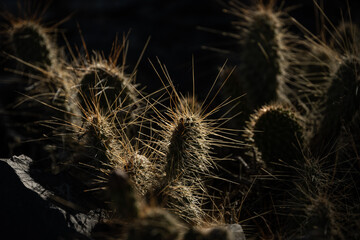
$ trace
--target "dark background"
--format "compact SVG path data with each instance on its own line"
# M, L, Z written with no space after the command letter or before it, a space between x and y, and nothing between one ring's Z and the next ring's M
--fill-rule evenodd
M231 62L236 62L236 43L233 39L198 29L202 27L225 32L236 32L231 25L236 18L222 11L227 1L211 0L183 0L179 1L159 0L66 0L60 1L52 1L44 17L43 22L51 25L72 14L72 18L59 26L60 31L64 32L73 48L76 45L82 47L78 24L85 39L88 49L101 50L108 53L117 33L122 34L131 31L129 37L130 46L127 61L130 71L134 67L147 39L151 36L150 43L139 67L137 81L143 86L147 86L146 92L152 92L162 86L148 60L155 62L157 56L166 65L175 84L181 92L191 90L192 83L191 70L191 59L193 54L195 59L195 73L197 92L202 97L215 78L219 68L229 57ZM314 5L312 0L290 0L288 1L278 1L277 5L284 5L284 9L290 6L296 7L288 13L313 32L316 33L318 29L318 20L315 13ZM346 0L324 1L324 11L332 22L336 25L343 15L348 19L348 10ZM9 11L17 15L17 1L24 5L23 1L2 0L0 4L2 11ZM349 4L352 15L353 22L359 23L359 16L360 2L355 0L349 0ZM233 51L232 55L220 54L214 51L204 49L202 46L206 46ZM41 1L26 2L33 7L46 5ZM66 46L60 34L58 40L60 46ZM253 2L248 0L243 2L247 4Z

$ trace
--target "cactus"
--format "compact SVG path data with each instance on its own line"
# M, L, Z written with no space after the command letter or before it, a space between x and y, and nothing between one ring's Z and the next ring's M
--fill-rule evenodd
M184 240L204 240L205 238L204 233L197 229L191 228L184 234L183 239Z
M334 215L334 208L331 203L326 197L324 198L321 197L314 200L310 206L309 204L306 210L306 226L304 226L306 230L306 235L311 238L322 239L342 239L341 234L339 228L339 224L335 222L336 219Z
M298 161L296 174L293 179L294 185L291 189L287 189L291 197L285 200L279 208L279 215L285 217L284 228L287 228L287 234L298 237L293 239L346 239L343 234L349 223L343 224L350 220L350 216L347 192L348 184L345 178L340 178L336 177L339 170L337 165L328 165L329 158L315 158L311 156L305 156L300 163Z
M150 160L144 155L140 154L135 151L135 152L128 154L124 154L124 158L126 158L126 163L123 167L132 179L135 187L141 196L147 196L159 186L159 180L162 175L160 171L160 167L155 163ZM116 161L115 166L116 166L118 161Z
M210 157L208 156L209 148L206 144L206 137L208 133L206 131L206 125L205 127L198 116L185 116L178 118L174 125L170 139L166 159L166 167L167 179L172 180L177 178L183 174L190 174L189 177L197 175L195 170L198 166L201 172L209 172L208 168L214 164L209 161Z
M162 69L164 74L170 86L164 86L170 97L170 107L166 107L165 115L157 109L153 111L158 115L154 117L154 122L160 129L157 133L160 138L156 143L159 150L158 157L163 165L163 170L166 175L162 179L158 197L162 203L171 210L173 210L183 219L188 222L197 223L206 215L202 208L205 202L212 202L207 189L206 184L212 177L211 170L216 167L216 157L212 156L211 151L215 146L228 147L234 147L238 146L239 142L227 136L231 130L220 128L221 120L208 118L222 107L220 105L213 110L209 110L210 105L205 104L207 99L202 103L197 102L195 96L185 97L177 92L166 70Z
M355 23L342 21L337 28L335 28L330 42L330 46L338 51L339 53L344 54L352 54L358 56L359 52L360 30L358 26Z
M314 133L310 142L310 146L312 146L314 154L324 153L326 152L326 148L333 147L340 133L340 129L343 124L347 125L353 118L359 107L359 99L357 91L359 84L359 68L360 66L358 57L352 56L347 56L342 59L342 61L338 63L336 70L332 73L323 106L323 110L320 110L322 114L322 119L319 127Z
M126 135L126 124L123 129L116 129L117 116L112 113L105 115L98 109L93 106L93 109L86 110L82 108L82 113L73 116L71 124L57 130L58 131L67 131L67 135L61 136L65 149L71 156L67 162L58 161L58 165L72 173L76 178L89 187L95 184L97 188L101 189L104 183L111 173L113 169L119 169L128 173L134 184L134 187L140 195L144 195L150 191L156 183L155 179L159 173L155 165L131 145L130 141Z
M243 89L239 95L233 97L246 93L246 101L249 105L248 107L250 111L276 100L281 99L286 99L285 93L287 88L286 84L290 67L290 64L293 59L293 55L292 48L296 47L291 42L296 38L287 32L283 18L285 14L275 11L273 2L267 5L260 3L253 7L243 7L232 2L234 8L228 11L239 18L240 16L241 21L236 21L234 25L242 30L238 37L240 45L239 58L239 82L240 88L235 85L229 85L229 87Z
M119 218L124 219L128 219L126 220L137 218L139 215L139 209L138 202L136 198L135 193L130 182L129 178L126 173L119 169L115 169L109 176L108 184L108 188L110 195L111 200L114 207Z
M48 96L54 97L55 93L63 86L59 86L55 76L63 73L62 64L62 53L57 45L53 35L56 31L55 27L47 27L41 23L42 18L35 14L31 15L24 14L24 17L17 17L8 12L1 14L8 23L3 31L8 44L5 48L7 54L11 59L15 59L17 64L17 73L26 76L26 78L22 78L10 83L10 87L14 87L14 90L31 96L44 95L49 92ZM39 99L39 101L51 102L44 97Z
M125 40L120 44L116 39L110 54L107 59L99 53L95 53L92 57L88 55L73 63L73 68L78 80L78 93L77 98L81 108L87 109L96 107L103 114L107 115L111 113L117 117L114 123L118 129L125 129L128 136L131 140L137 133L136 128L138 117L146 111L141 103L144 98L137 88L137 84L134 83L135 76L134 73L128 76L125 72L125 65L118 66L117 62L121 54L125 54L122 50L127 48Z
M221 240L219 239L228 240L245 240L245 237L242 231L242 229L240 225L234 224L235 225L223 226L216 226L208 228L203 229L199 229L191 228L184 234L183 240ZM239 227L241 230L239 235L238 229L239 230ZM237 225L237 227L232 227L230 226L234 226ZM235 232L232 232L232 230L235 230Z
M63 140L61 149L64 148L63 151L68 152L70 155L67 160L59 159L57 163L58 167L62 170L66 169L77 179L88 187L92 186L97 182L96 179L101 179L106 178L106 172L111 171L111 164L114 155L118 155L120 150L116 142L117 141L117 137L113 128L113 124L104 116L97 112L89 112L83 113L87 115L75 125L73 118L71 125L64 126L67 133L64 137L61 136L59 145ZM56 131L64 131L64 128L60 128ZM82 124L81 128L78 124Z
M154 208L156 209L150 209L144 216L140 218L129 226L127 230L126 237L125 239L130 240L141 240L145 239L152 240L176 240L180 237L183 230L183 226L179 223L177 219L172 216L164 210Z
M269 165L279 165L279 159L290 164L299 156L304 136L304 132L302 120L294 111L289 108L274 104L270 105L264 106L251 115L251 119L248 123L247 128L245 133L248 140L253 146L258 156Z
M58 148L69 155L66 161L59 159L56 164L61 171L66 170L81 182L91 189L93 188L102 190L113 169L119 169L127 173L132 181L137 194L144 196L153 190L159 184L157 179L160 175L158 164L154 163L153 159L147 159L152 156L147 152L139 148L140 141L133 141L126 135L127 127L131 127L131 124L123 124L119 130L117 123L119 122L117 112L110 112L104 114L98 103L99 99L95 99L87 109L81 108L72 110L78 110L68 112L70 122L60 123L60 127L56 130L60 135L58 142ZM102 192L98 192L98 197L103 200L102 196ZM71 103L71 98L67 100Z
M47 32L49 31L36 22L23 20L13 25L11 30L9 30L10 40L16 57L27 64L30 64L44 69L54 67L57 65L57 49Z
M59 118L63 118L63 113L53 109L65 107L64 100L64 87L59 77L61 75L65 76L67 73L62 66L63 61L60 49L58 48L53 35L56 31L55 27L47 27L41 23L41 17L36 14L24 14L24 17L17 17L8 12L2 13L2 15L7 22L2 32L5 33L6 42L8 46L5 46L6 55L10 58L16 60L17 69L13 70L14 66L7 66L8 69L12 69L16 74L21 75L6 83L6 97L2 101L6 107L5 113L10 119L9 128L12 128L13 138L15 143L12 143L14 149L10 149L11 154L26 154L36 159L47 158L48 154L44 153L44 145L50 142L48 136L51 135L49 128L45 127L52 119ZM49 161L36 161L43 167L49 167ZM45 141L37 141L35 140L43 139L46 135ZM18 142L25 143L19 146ZM20 15L23 9L19 9Z
M225 101L213 108L220 90L208 102L209 92L203 104L193 96L185 97L177 92L164 65L160 64L168 84L164 88L170 98L151 102L149 95L144 97L135 81L136 68L131 74L126 74L125 57L128 48L125 37L122 45L115 42L108 59L99 51L90 57L84 45L86 55L76 58L71 50L73 64L65 64L60 53L50 34L56 29L43 27L35 17L28 19L8 18L10 24L6 31L15 58L22 66L17 70L27 77L18 90L31 98L20 110L25 109L43 124L54 128L52 136L38 127L36 137L50 138L56 143L45 146L51 153L53 173L63 173L75 178L86 191L96 190L94 202L84 203L89 208L104 207L115 234L105 234L106 238L123 239L225 240L246 239L240 225L228 223L243 221L244 216L256 225L257 233L250 237L315 239L358 239L360 205L357 187L360 167L358 155L360 130L358 123L359 113L359 30L351 23L343 23L332 34L330 47L312 35L302 41L287 31L286 12L275 10L275 1L271 0L269 4L259 3L253 7L247 7L235 1L230 2L230 12L241 19L233 25L242 32L232 35L240 46L238 53L239 68L235 71L222 67L227 82L223 98L237 97L246 92L245 100L234 100L238 106L232 105L232 109L244 111L236 125L241 131L245 121L254 110L246 127L244 136L258 161L251 162L249 149L229 152L218 148L239 147L242 143L231 138L237 135L225 125L229 119L225 114L219 118L214 118L229 101ZM204 228L213 219L221 219L221 225ZM174 213L190 225L184 226L168 212ZM143 206L145 201L154 205L158 203L162 209ZM144 116L149 108L153 109L154 116ZM220 166L217 160L233 160ZM139 125L141 139L134 136ZM42 111L45 106L57 111ZM118 66L118 59L123 59L122 65ZM320 159L308 158L312 154ZM21 124L30 118L23 118ZM250 225L249 234L254 230Z
M317 122L320 118L320 114L317 108L319 104L326 96L326 89L337 60L339 56L334 50L324 43L311 39L307 39L307 41L302 41L302 46L304 46L304 50L300 51L299 54L298 72L301 73L297 76L298 80L296 82L298 85L296 93L296 97L298 102L304 106L299 108L297 108L302 114L308 118L308 123L312 128L311 124L317 124Z
M170 194L167 205L188 220L195 221L204 215L200 207L201 203L196 195L200 196L204 194L205 188L202 178L208 174L211 168L215 166L214 162L209 153L210 147L210 142L209 138L210 128L200 115L200 110L194 111L197 108L184 98L180 98L175 110L169 109L168 114L171 120L160 125L163 130L161 134L164 140L159 143L164 155L164 170L166 174L163 180L163 188L166 189L165 195Z
M324 181L323 177L318 177L317 181L310 182L309 179L305 179L307 187L299 186L298 190L305 198L300 201L299 203L301 207L298 206L291 209L292 215L296 218L295 223L300 225L296 231L298 231L301 238L299 239L345 239L343 231L347 226L343 222L348 221L349 213L342 212L343 202L339 201L342 197L340 193L333 192L331 189L326 189L330 187L328 181L320 183L319 180ZM328 191L328 193L322 193L322 191ZM337 188L338 186L333 185Z
M198 108L193 108L194 105L187 99L183 98L176 107L175 110L169 109L168 116L174 116L173 121L168 122L170 129L164 125L163 127L166 132L165 138L166 144L165 148L166 154L166 168L167 178L170 180L177 178L182 172L182 168L191 172L200 167L200 171L208 172L210 167L214 165L209 157L209 150L208 139L209 131L207 123L201 118Z
M90 152L86 151L89 153L93 150L97 151L92 156L98 160L102 161L105 163L109 163L105 154L107 150L112 144L116 144L114 142L116 137L113 129L112 123L109 122L106 117L98 113L96 114L89 114L83 122L83 132L79 132L79 135L84 143L85 148L89 147Z
M80 83L80 94L79 98L81 102L81 106L85 108L91 99L99 98L98 102L100 109L102 109L106 112L111 110L115 110L121 107L121 111L133 111L137 106L137 93L134 86L132 84L130 79L115 68L111 68L105 64L97 64L93 67L89 67L82 75ZM127 114L123 112L124 118L125 118Z

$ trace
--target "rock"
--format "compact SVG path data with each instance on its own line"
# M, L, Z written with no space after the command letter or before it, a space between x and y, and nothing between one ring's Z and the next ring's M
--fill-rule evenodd
M44 188L39 184L29 175L30 167L32 160L24 155L16 156L10 159L1 159L0 162L0 210L1 214L0 227L2 236L9 236L13 239L90 239L90 232L92 228L99 220L99 214L95 212L86 213L73 213L68 211L54 203L54 194Z

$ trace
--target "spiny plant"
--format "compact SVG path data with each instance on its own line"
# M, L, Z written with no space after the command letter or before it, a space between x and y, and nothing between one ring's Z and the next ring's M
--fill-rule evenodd
M293 104L296 108L307 120L306 121L310 128L315 124L316 124L320 116L317 108L319 104L325 97L324 93L330 78L331 73L336 65L336 60L338 59L339 55L325 43L315 36L312 35L311 37L307 37L303 40L299 41L299 44L301 44L302 48L298 53L298 62L295 66L298 68L296 76L296 85L295 87L296 91L295 98L292 99Z
M315 131L310 143L313 148L314 153L319 153L324 152L324 148L333 147L339 135L342 124L347 125L352 119L359 108L359 98L357 92L359 85L359 58L355 56L344 56L341 60L331 75L329 84L326 93L326 97L320 110L322 114L320 125Z
M294 60L294 53L293 49L297 49L294 43L295 36L291 35L287 30L285 16L284 12L274 10L275 1L271 1L267 4L261 2L251 7L244 6L240 3L232 1L229 3L230 9L225 11L239 18L234 24L240 31L239 35L234 36L239 42L240 46L238 54L239 60L239 77L237 85L229 85L228 87L244 90L239 95L246 93L246 98L248 105L248 111L258 108L275 100L282 99L287 101L286 92L289 89L287 85L289 78L291 64Z
M356 24L352 22L342 21L337 28L335 28L333 33L331 34L332 36L330 43L331 47L336 49L339 53L344 54L352 54L358 56L359 52L360 29L359 28Z
M356 175L360 173L359 150L360 152L360 127L359 123L360 113L357 112L350 123L342 127L339 137L338 144L338 149L337 154L339 159L343 159L343 162L339 163L339 167L344 170L344 174L349 174L354 176L353 179L357 179ZM346 172L345 170L346 168L348 168Z
M106 58L102 53L95 53L91 59L89 54L74 63L75 66L74 70L75 70L79 80L79 94L78 98L82 107L85 108L94 100L99 104L99 108L104 112L115 111L117 112L117 119L119 124L128 123L136 119L141 107L141 94L135 83L135 75L136 69L129 75L125 73L125 62L128 45L124 36L121 45L116 38L108 58ZM120 57L122 57L123 61L121 66L117 65Z
M51 42L42 27L33 22L23 22L15 25L11 32L11 36L10 40L13 46L15 54L18 58L26 62L28 62L40 67L47 67L51 66L55 64L56 59L54 51L55 47L51 46Z
M214 163L209 154L210 147L208 144L209 140L207 138L209 134L208 126L203 121L198 114L194 114L195 105L191 106L185 98L177 104L175 112L168 112L174 114L169 122L165 122L162 127L166 135L162 136L167 140L162 143L165 156L165 168L166 176L163 181L165 186L168 185L165 189L169 199L168 200L170 207L181 213L186 205L193 206L187 214L192 216L184 216L187 218L202 218L201 203L201 191L205 191L205 187L202 182L201 177L209 173L209 168L214 167Z
M359 209L360 204L359 190L359 175L360 173L359 154L359 113L358 111L351 122L341 127L341 131L339 135L333 155L335 155L329 162L334 164L332 177L341 184L342 191L341 194L343 197L341 200L341 204L347 209L343 211L342 215L344 215L343 220L346 224L341 224L345 238L350 239L357 239L359 236L359 227L360 227L358 219L360 214ZM337 202L336 206L340 205Z
M296 160L301 153L302 144L305 136L304 132L303 121L299 115L293 109L276 104L273 104L264 106L251 115L251 120L248 122L245 133L246 137L255 150L257 157L265 162L269 166L275 167L281 165L279 161L280 160L290 165L292 161Z
M126 134L126 129L127 125L122 125L122 128L118 128L117 112L114 111L104 114L96 99L92 102L92 106L86 109L82 108L80 102L78 105L81 111L80 113L68 112L72 115L71 121L61 120L52 124L59 126L54 135L60 135L59 146L58 146L60 153L64 151L68 154L67 160L58 159L57 164L60 171L65 169L88 187L92 187L98 189L103 189L113 169L119 169L128 173L133 181L137 191L143 195L149 191L151 185L155 183L154 177L158 172L155 166L152 162L148 160L147 156L152 157L148 153L139 149L139 141L133 147L131 141Z
M55 26L46 27L41 23L42 17L46 10L46 6L42 11L33 13L29 16L21 17L16 17L9 12L3 13L4 19L9 23L5 30L6 35L13 54L19 61L19 63L23 64L22 68L29 66L31 67L26 69L32 71L38 70L37 67L45 69L50 68L55 68L59 63L58 56L59 58L59 49L56 45L52 33L56 32L56 26L62 22L54 25Z
M113 169L109 174L108 178L106 181L106 194L111 204L110 212L112 212L99 222L92 231L92 237L95 239L134 239L142 239L148 237L154 237L157 239L164 239L160 237L173 237L175 236L172 234L179 235L184 227L172 216L164 210L148 206L145 202L143 196L139 195L135 188L136 183L132 181L131 177L121 169Z
M263 237L269 234L274 234L282 236L284 232L283 225L287 219L277 214L282 210L283 204L287 202L291 196L288 190L294 188L293 180L296 175L296 168L302 157L303 146L306 135L304 123L304 119L293 108L276 103L273 103L262 107L250 116L250 120L247 124L244 134L248 144L247 148L248 150L247 159L252 165L248 164L254 169L247 174L240 175L252 182L243 195L243 201L240 206L248 211L252 211L264 216L254 219L257 225L264 224L268 227L261 228L257 227L260 231L258 234ZM247 216L245 211L241 207L238 211L248 218L252 218L253 216Z
M134 88L134 86L130 85L130 81L124 76L119 76L118 72L111 71L106 65L102 65L97 61L97 66L89 66L83 74L80 83L81 94L85 94L83 98L92 99L96 97L100 97L99 103L101 108L105 109L109 109L111 108L115 109L118 107L124 108L124 106L132 106L128 108L132 109L136 101L136 94ZM115 107L110 105L115 104ZM85 103L82 104L84 107Z
M207 190L205 186L205 180L211 178L211 169L216 167L215 161L218 159L211 154L211 150L216 146L235 147L238 143L237 141L231 142L230 138L225 137L228 130L221 128L221 119L207 119L227 103L223 103L207 113L207 111L213 101L213 98L208 105L204 104L210 95L210 91L203 104L197 102L195 96L185 97L177 92L169 76L165 67L159 63L166 79L170 86L166 87L165 82L159 73L156 71L166 90L170 97L170 107L166 107L165 115L158 110L155 110L156 114L155 124L159 126L160 130L156 130L161 140L154 142L159 146L158 150L159 158L163 164L166 175L162 181L162 195L165 200L165 204L172 209L185 220L197 223L206 215L201 208L204 201L208 196Z
M200 229L194 228L190 228L184 235L183 240L217 240L221 239L226 240L245 240L245 236L242 234L238 234L237 232L233 232L231 226L234 226L232 225L229 226L215 226L208 228Z
M48 6L41 7L37 6L35 12L28 14L24 12L22 17L13 16L9 11L2 14L4 18L8 23L4 30L7 41L7 56L17 61L18 65L18 70L11 70L20 75L24 75L26 78L19 79L18 85L16 91L26 95L21 101L35 102L34 100L59 107L64 106L64 93L70 92L66 89L72 85L70 74L65 68L66 60L62 48L57 46L56 39L57 27L69 18L68 17L50 26L47 24L43 23L43 18ZM28 9L35 8L30 5Z
M15 133L15 138L23 142L31 141L29 148L32 148L31 153L27 151L25 147L20 146L20 151L25 151L35 158L33 150L41 148L40 143L34 140L42 139L43 135L48 135L49 132L36 123L46 120L50 120L53 117L62 117L60 111L44 111L45 105L51 105L57 108L62 108L63 106L65 87L59 79L64 77L67 73L63 67L64 61L61 50L56 44L55 39L56 28L62 21L52 26L47 26L42 23L42 17L46 10L46 5L44 8L38 7L35 13L26 14L24 11L23 16L19 17L14 15L9 12L2 13L3 18L7 21L2 33L6 35L6 56L17 61L17 70L11 69L14 67L8 67L9 70L19 75L6 85L9 89L3 102L5 103L5 114L9 115L11 119L8 127L13 129Z
M112 160L109 166L113 169L121 169L127 173L132 181L135 189L138 195L145 198L149 198L155 190L159 188L160 184L160 179L165 175L162 171L162 166L157 159L152 146L144 146L140 147L143 140L139 137L134 141L128 138L128 137L125 133L126 129L121 132L116 128L117 134L116 146L118 146L119 151L115 151L112 155Z
M126 173L119 169L115 169L109 177L108 184L108 189L110 196L111 202L116 212L116 215L123 220L136 219L139 215L139 204L134 190Z
M5 36L6 41L5 46L6 56L17 61L17 70L9 69L19 75L23 75L26 77L18 78L15 82L11 82L9 87L17 92L34 97L36 95L40 100L49 102L51 98L50 95L54 96L61 86L59 87L58 82L54 79L54 75L62 74L63 70L61 67L63 60L62 52L56 43L55 36L54 36L57 31L56 27L64 21L60 21L52 26L48 26L43 23L43 16L47 10L47 6L41 7L37 6L35 13L26 13L19 4L20 16L16 16L9 12L0 13L7 23L3 27L2 32ZM29 99L23 97L22 101ZM15 98L20 98L19 93ZM29 6L29 10L35 7ZM11 101L14 105L15 100Z
M117 143L119 137L118 137L114 128L114 119L112 115L104 115L99 112L97 108L91 109L82 109L81 115L73 116L72 122L68 123L55 130L60 132L60 142L59 151L63 151L68 152L69 156L66 161L59 159L57 161L58 168L63 170L67 168L70 173L74 171L73 175L86 185L91 186L94 182L95 177L106 170L110 171L111 169L110 165L114 155L121 151L120 147ZM64 149L60 149L62 145ZM77 118L75 123L75 118ZM56 125L60 123L55 123ZM71 166L76 166L75 168Z
M172 180L177 178L182 174L192 174L187 177L194 177L197 175L195 169L201 172L207 173L209 172L209 168L214 167L214 163L210 162L209 152L210 148L206 143L208 142L206 138L209 135L208 128L198 114L194 114L192 111L195 107L190 105L190 103L185 98L184 101L180 102L176 110L175 115L179 115L178 119L175 119L174 128L170 129L171 135L168 148L168 152L166 158L166 166L165 171L166 171L168 180ZM191 154L190 149L192 148L196 149ZM191 156L193 154L196 156Z
M296 236L296 239L344 239L344 230L349 221L348 206L344 201L347 197L347 193L348 183L343 179L333 177L338 170L336 164L330 165L325 162L329 159L322 159L304 156L302 163L297 165L297 172L295 180L295 187L290 190L292 198L283 203L282 210L279 214L283 215L288 219L284 227L289 236Z
M129 226L126 232L126 237L123 239L130 240L140 240L144 239L155 240L180 240L184 227L178 220L166 211L162 209L158 208L151 208L146 211L144 215L135 221L131 224Z
M323 239L340 239L335 235L339 235L339 228L338 223L335 222L336 219L334 215L334 207L330 201L325 197L320 197L313 200L312 204L307 206L306 211L306 218L305 229L306 235L312 238Z

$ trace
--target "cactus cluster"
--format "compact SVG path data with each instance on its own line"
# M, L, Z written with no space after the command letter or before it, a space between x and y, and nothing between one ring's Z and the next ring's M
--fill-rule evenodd
M356 119L358 115L358 45L357 41L358 31L356 24L343 22L329 34L329 44L312 34L305 33L304 36L293 36L286 30L288 26L286 21L288 13L275 9L274 0L267 5L261 2L254 7L245 7L240 3L230 2L228 12L240 19L235 24L240 47L234 61L239 62L241 70L234 75L229 83L228 88L243 91L247 94L243 119L248 119L243 137L247 144L241 156L245 168L241 175L251 181L248 185L248 191L243 192L244 187L238 188L248 200L245 209L259 211L257 205L261 204L260 211L269 211L265 220L270 229L261 228L265 235L274 233L275 228L278 236L287 239L345 239L354 236L349 229L355 229L353 221L354 214L344 209L357 209L358 205L353 200L359 198L353 195L358 188L353 179L359 174L355 154L358 143L355 139L359 132L349 130L357 128ZM262 103L253 104L252 96ZM345 199L344 195L351 196L351 202ZM341 190L340 185L347 186Z
M9 85L22 95L13 94L10 103L21 107L4 111L8 116L24 111L33 118L12 118L11 123L37 125L36 134L32 131L26 132L27 137L46 139L37 145L46 157L33 166L55 176L60 173L72 179L93 200L83 204L87 211L102 208L107 214L92 232L94 239L229 240L242 240L246 238L239 223L244 224L245 232L250 239L350 239L358 237L360 209L358 192L360 164L358 154L360 150L359 103L359 30L355 24L344 22L330 34L329 44L306 31L302 34L290 32L289 13L276 8L276 1L246 6L232 0L227 11L239 19L234 23L237 33L228 35L236 37L237 50L233 55L239 64L236 72L223 65L218 77L226 79L216 91L216 79L205 99L192 95L183 95L176 88L163 64L159 61L160 71L150 62L164 89L146 95L135 81L136 69L129 73L126 58L128 46L126 36L121 43L116 40L107 58L99 51L88 52L84 41L84 51L75 55L68 45L72 60L67 59L51 34L57 29L44 27L39 20L20 18L4 14L9 23L5 30L9 46L7 56L17 62L15 72L21 73L16 82ZM8 125L11 131L20 132L24 129ZM244 112L228 116L234 109ZM217 95L227 100L218 103ZM15 140L20 135L11 135Z

